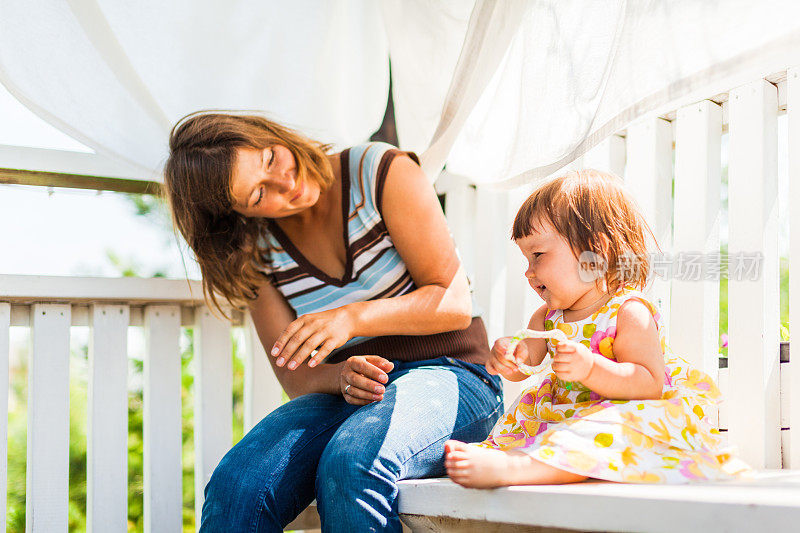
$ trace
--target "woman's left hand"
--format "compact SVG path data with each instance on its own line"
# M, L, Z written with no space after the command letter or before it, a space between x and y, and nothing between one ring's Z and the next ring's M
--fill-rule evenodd
M351 312L345 306L331 310L303 315L289 324L275 343L271 351L271 355L277 358L276 365L281 368L285 363L289 370L294 370L310 356L309 366L314 367L335 349L341 346L353 337L353 332L355 325L355 320Z
M553 358L552 367L557 376L564 381L576 381L580 382L586 380L589 376L594 365L595 354L588 348L584 345L573 341L567 341L558 343L555 355Z

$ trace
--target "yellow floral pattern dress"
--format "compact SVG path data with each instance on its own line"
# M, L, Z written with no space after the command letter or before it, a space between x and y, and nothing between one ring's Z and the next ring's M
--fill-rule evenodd
M708 421L706 412L714 407L721 394L711 378L672 353L666 343L661 315L645 295L630 288L622 288L601 309L582 321L564 322L561 310L547 310L545 322L545 330L560 329L571 340L584 344L598 354L615 361L613 345L616 334L616 317L620 306L630 299L640 300L648 307L656 323L666 364L666 370L662 397L658 400L609 400L578 383L566 384L550 368L557 341L547 340L549 357L535 369L533 386L526 389L495 425L489 436L480 446L505 450L518 450L554 467L588 477L621 482L666 483L683 483L695 481L729 479L749 473L749 467L731 454L722 435Z

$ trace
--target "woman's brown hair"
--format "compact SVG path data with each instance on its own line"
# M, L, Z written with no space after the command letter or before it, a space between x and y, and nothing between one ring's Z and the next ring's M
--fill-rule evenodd
M656 245L653 234L634 202L624 190L622 181L618 176L590 169L569 172L546 183L535 190L523 204L516 215L512 232L512 239L516 240L530 235L539 229L544 222L550 224L569 244L576 258L580 259L583 252L590 252L600 257L605 264L605 272L595 272L598 280L603 273L607 289L612 293L622 286L632 286L643 290L647 286L650 267L650 259L647 247L646 234L650 235Z
M276 144L284 146L293 154L297 164L297 180L315 180L324 191L334 182L333 171L327 156L330 146L309 139L262 116L201 111L183 117L172 129L169 140L169 154L164 173L164 193L171 208L174 224L195 254L202 274L204 298L227 317L216 296L221 294L232 306L241 306L257 297L257 288L267 280L265 272L269 263L269 251L259 244L259 239L267 230L266 219L246 217L234 211L231 180L239 149L263 149Z

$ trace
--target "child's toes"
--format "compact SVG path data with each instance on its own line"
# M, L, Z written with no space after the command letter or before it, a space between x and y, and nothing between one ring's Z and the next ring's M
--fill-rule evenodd
M447 452L460 451L464 451L468 449L469 445L466 443L456 440L448 440L445 444L445 448Z

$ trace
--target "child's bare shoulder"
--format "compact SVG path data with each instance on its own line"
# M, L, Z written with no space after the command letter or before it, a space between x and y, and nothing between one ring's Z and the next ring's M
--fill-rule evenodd
M655 320L652 314L650 307L641 300L637 298L631 298L623 303L619 308L617 315L617 329L621 332L627 330L637 330L641 331L651 329L656 330Z
M528 327L534 330L543 331L544 327L545 319L548 309L546 305L543 305L535 311L530 319Z

